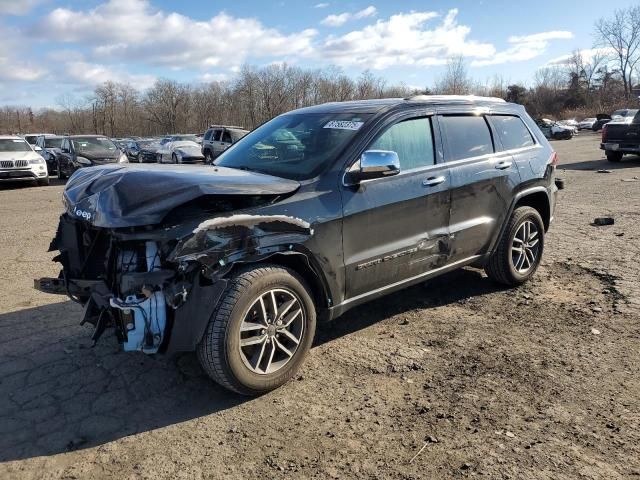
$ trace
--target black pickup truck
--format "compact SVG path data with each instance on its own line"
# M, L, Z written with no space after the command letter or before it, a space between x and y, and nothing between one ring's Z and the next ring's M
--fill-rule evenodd
M640 154L640 110L626 110L627 115L622 117L614 116L612 121L604 125L602 132L602 139L600 148L605 151L607 159L612 162L617 162L621 161L624 154Z

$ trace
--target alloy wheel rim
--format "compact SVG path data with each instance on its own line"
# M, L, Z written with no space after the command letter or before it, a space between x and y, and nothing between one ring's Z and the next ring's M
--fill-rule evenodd
M294 293L287 289L277 288L263 293L256 299L245 313L240 329L239 347L242 360L246 367L254 373L262 375L272 374L280 370L291 361L301 343L304 332L305 314L301 301Z
M525 220L518 228L512 242L511 255L512 264L518 274L526 274L535 267L539 255L540 247L540 239L539 230L535 223L529 220Z

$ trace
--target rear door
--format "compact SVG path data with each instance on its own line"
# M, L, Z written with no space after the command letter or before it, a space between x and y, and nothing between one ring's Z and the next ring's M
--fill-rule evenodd
M355 299L375 290L406 281L445 264L448 257L449 186L450 180L446 166L436 161L436 144L431 116L425 115L401 119L383 129L365 150L392 150L399 155L401 172L395 176L364 181L360 185L343 188L343 247L347 279L346 299Z
M485 253L488 249L496 229L500 228L509 209L513 191L520 180L517 166L511 153L495 147L494 134L485 115L470 112L439 115L438 120L442 134L446 162L450 167L452 187L451 192L451 207L450 230L452 241L451 262L460 261Z

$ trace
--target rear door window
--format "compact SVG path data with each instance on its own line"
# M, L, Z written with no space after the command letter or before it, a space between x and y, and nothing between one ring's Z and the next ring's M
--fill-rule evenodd
M225 143L232 143L232 139L230 133L230 132L225 130L222 135L222 142Z
M213 136L213 140L216 141L220 141L221 135L221 130L217 129L218 130L214 130Z
M507 150L522 148L533 146L535 143L530 132L520 118L516 116L502 115L492 115L491 120L504 149Z
M452 161L494 153L493 143L490 131L484 116L470 115L446 115L439 118L440 125L444 135L448 153L448 161Z
M382 150L393 151L397 153L399 157L401 170L409 170L422 167L429 166L434 164L434 155L433 140L431 122L429 118L415 118L417 119L405 120L390 127L369 146L368 150Z

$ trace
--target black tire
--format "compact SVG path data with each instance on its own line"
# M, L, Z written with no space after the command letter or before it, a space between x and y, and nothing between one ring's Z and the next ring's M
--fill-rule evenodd
M544 249L544 224L538 211L531 207L520 207L515 209L510 218L506 228L495 250L485 266L485 271L490 278L499 283L510 286L516 286L524 283L532 277L540 264ZM515 235L526 220L534 223L538 230L539 245L536 258L531 268L524 274L518 272L513 264L512 253L512 248Z
M172 156L172 163L177 164L178 162L177 157L175 153L173 153Z
M615 152L607 151L606 153L606 157L609 162L619 162L621 161L623 157L623 153L621 152Z
M213 162L213 157L210 151L208 150L206 150L204 156L205 154L205 163L209 165L211 165Z
M47 178L38 179L37 181L37 185L40 186L48 186L50 183L49 177L45 177Z
M275 265L251 266L236 273L231 279L212 316L201 341L197 347L197 355L204 370L212 379L225 388L244 395L255 396L276 389L291 379L302 363L311 346L315 332L316 318L315 306L305 282L294 271ZM298 347L289 361L278 370L270 374L261 374L253 372L243 361L240 351L240 329L247 309L263 294L274 288L284 288L296 294L304 316L304 328Z

